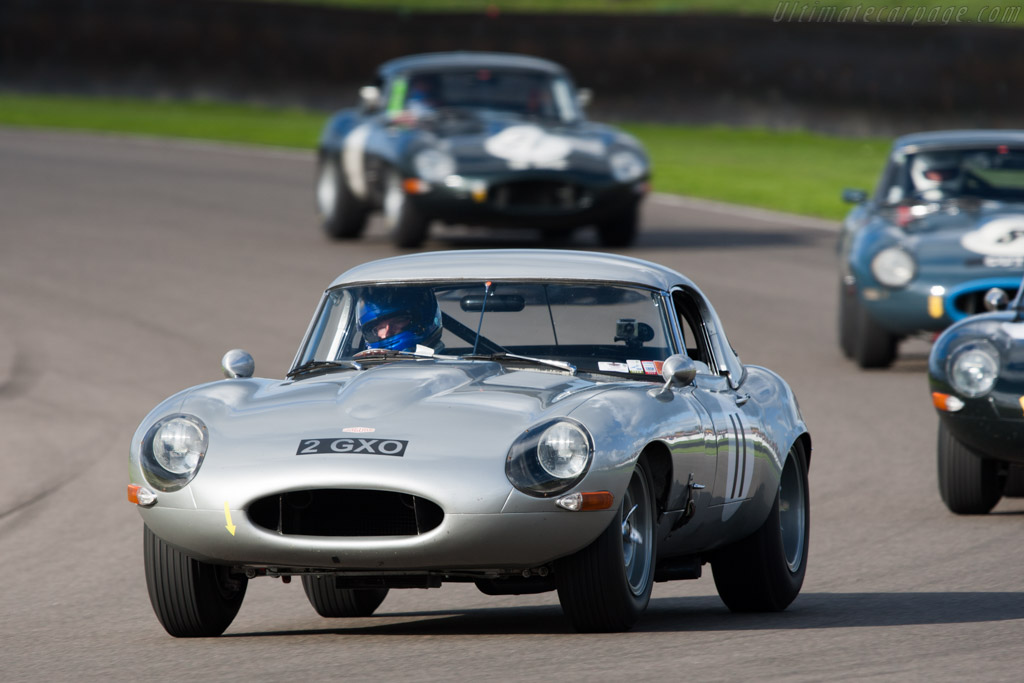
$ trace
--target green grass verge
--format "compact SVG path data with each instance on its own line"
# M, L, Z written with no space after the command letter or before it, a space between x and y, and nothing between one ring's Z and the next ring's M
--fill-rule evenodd
M652 155L655 191L695 196L833 219L839 219L849 208L838 200L843 187L871 188L881 169L890 139L844 139L812 133L653 124L622 124L625 129L640 138ZM326 112L205 102L162 102L136 99L60 97L0 94L0 124L148 135L313 149L326 119Z

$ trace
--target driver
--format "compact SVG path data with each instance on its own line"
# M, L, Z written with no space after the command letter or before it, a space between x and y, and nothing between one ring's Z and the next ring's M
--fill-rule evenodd
M357 318L367 350L413 351L420 345L437 351L442 334L441 311L435 296L429 288L419 287L399 287L395 288L369 288L360 302L357 311Z
M953 153L943 153L922 153L915 155L911 165L910 172L915 191L922 198L928 200L936 200L959 195L960 193L962 175L960 167L960 155Z

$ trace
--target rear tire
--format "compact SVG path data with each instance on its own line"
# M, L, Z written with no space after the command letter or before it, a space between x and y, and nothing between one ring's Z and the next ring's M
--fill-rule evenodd
M211 637L221 635L237 615L247 588L247 579L243 576L230 575L227 567L205 563L195 559L169 545L145 526L144 531L144 557L146 581L151 604L159 620L169 634L175 637Z
M854 357L855 341L854 336L856 324L855 320L856 310L854 300L857 293L840 280L839 291L838 322L838 335L840 347L845 357L850 358Z
M1005 478L1000 475L998 462L981 456L956 439L940 419L938 434L937 462L938 466L938 484L941 498L951 512L958 514L986 514L997 504L1003 495Z
M782 473L773 505L762 527L752 535L719 551L711 561L716 588L723 601L732 612L771 612L784 610L799 594L805 576L809 543L809 498L806 455L802 444L798 441L791 449Z
M406 194L402 186L402 180L398 172L391 172L386 182L384 201L384 212L385 220L396 246L403 248L415 248L421 246L428 233L430 220L423 215Z
M653 585L656 553L656 509L652 478L645 459L641 457L634 470L618 511L606 530L589 546L555 563L555 579L560 603L570 623L578 632L614 632L628 630L641 615L648 605Z
M366 617L372 615L388 594L388 589L342 589L336 587L335 576L328 574L302 575L302 584L308 600L320 616L327 618L343 618Z
M353 239L359 237L365 229L367 218L367 211L352 193L345 181L337 155L326 155L321 158L317 168L316 189L316 201L317 209L323 221L323 229L328 236L334 239Z
M630 246L635 240L639 224L639 202L633 202L628 206L600 221L596 224L600 245L607 247L623 247Z

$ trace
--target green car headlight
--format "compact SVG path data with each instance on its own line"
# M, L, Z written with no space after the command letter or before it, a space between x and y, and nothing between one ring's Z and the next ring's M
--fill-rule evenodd
M990 392L999 376L1000 358L998 350L989 342L982 340L965 343L951 354L948 364L948 378L953 388L961 394L969 398L980 397Z

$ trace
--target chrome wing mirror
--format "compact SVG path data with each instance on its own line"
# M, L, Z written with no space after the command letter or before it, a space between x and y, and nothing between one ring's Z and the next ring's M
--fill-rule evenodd
M231 349L223 356L221 364L225 376L232 379L237 378L248 378L253 376L254 372L254 359L250 353L242 349Z
M578 88L576 94L577 103L580 109L586 109L591 103L593 99L593 91L588 88Z
M665 384L659 389L654 389L649 392L653 397L664 401L672 399L672 388L689 386L693 383L697 373L697 366L693 360L683 354L674 354L665 360L662 365L662 374Z
M375 86L362 86L359 91L359 95L362 107L367 111L373 111L379 108L381 103L381 92L379 88Z

